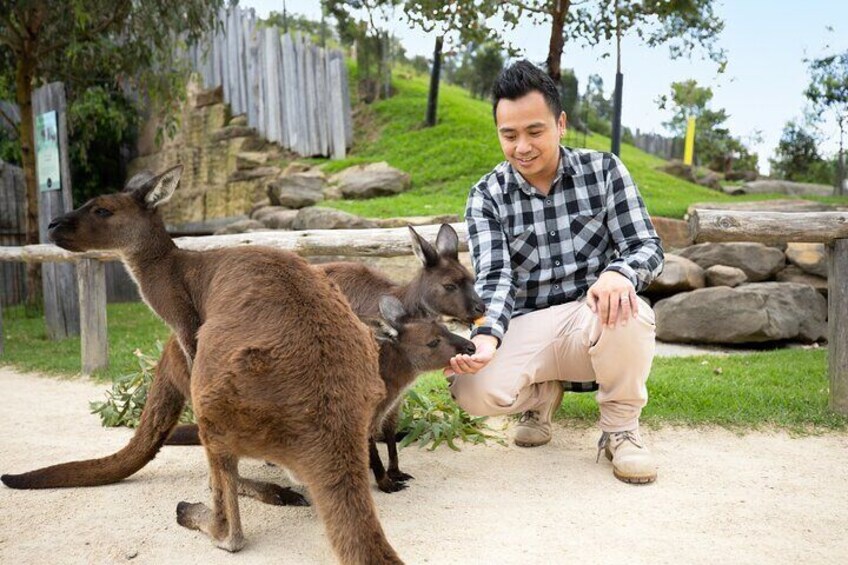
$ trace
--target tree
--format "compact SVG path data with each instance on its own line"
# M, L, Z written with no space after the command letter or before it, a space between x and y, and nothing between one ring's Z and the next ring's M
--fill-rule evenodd
M810 67L811 83L805 92L805 96L809 99L820 116L826 111L831 112L835 117L839 130L839 148L838 152L834 195L842 195L844 191L845 175L844 140L845 129L848 125L848 50L840 54L833 55L810 61Z
M792 181L803 182L829 182L831 177L827 171L828 163L820 155L818 149L818 141L815 136L795 121L788 121L784 127L774 156L770 161L772 176Z
M612 40L618 31L623 34L633 33L650 46L669 45L671 58L676 58L690 53L699 45L707 51L709 57L723 68L725 63L725 52L717 46L717 36L723 28L723 21L713 13L713 0L644 0L640 2L631 2L620 0L587 0L580 2L569 0L510 0L505 7L513 21L528 15L537 23L550 22L551 27L546 67L550 76L558 83L561 75L561 60L566 40L575 40L592 46Z
M4 3L0 16L0 61L10 62L0 68L3 79L14 85L15 99L21 111L21 122L17 127L27 194L27 213L26 244L38 243L38 205L35 166L32 95L38 83L59 80L81 84L97 82L134 82L139 92L146 92L157 100L167 100L182 83L176 80L174 58L176 45L185 40L193 41L215 25L217 10L223 0L184 0L178 3L167 0L140 0L133 2L116 2L109 0L11 0ZM28 264L28 305L37 303L41 285L38 264ZM93 73L94 68L99 72L110 71L106 77Z

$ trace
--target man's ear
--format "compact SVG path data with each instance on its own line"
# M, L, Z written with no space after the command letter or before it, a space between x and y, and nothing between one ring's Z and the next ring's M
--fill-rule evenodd
M136 194L147 208L152 209L157 207L167 202L173 195L180 180L183 167L182 165L178 165L151 179L136 191Z
M565 135L567 127L567 114L563 111L560 115L557 121L560 137L562 137Z

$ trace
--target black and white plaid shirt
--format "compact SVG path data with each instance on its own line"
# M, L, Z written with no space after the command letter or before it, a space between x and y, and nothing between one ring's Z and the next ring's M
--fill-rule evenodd
M472 335L487 334L502 339L511 317L582 298L604 270L615 271L627 277L639 292L663 269L663 250L636 186L621 161L614 154L561 147L558 173L547 196L535 189L505 160L471 189L465 212L473 263L476 274L476 290L487 305L486 323L474 329Z

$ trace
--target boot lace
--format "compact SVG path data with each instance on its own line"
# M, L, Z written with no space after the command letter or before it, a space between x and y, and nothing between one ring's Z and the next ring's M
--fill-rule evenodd
M642 445L640 439L635 430L627 430L629 431L617 432L603 432L598 442L598 450L596 458L596 463L597 463L603 450L613 441L614 445L619 445L625 441L629 441L636 447L641 449Z

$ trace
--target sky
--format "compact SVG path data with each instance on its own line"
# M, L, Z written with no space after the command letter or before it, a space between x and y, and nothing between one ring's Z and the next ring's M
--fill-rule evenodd
M624 77L622 121L625 126L645 132L667 133L662 124L670 119L671 113L658 108L656 101L660 95L669 94L671 82L694 79L701 85L712 87L714 95L710 108L724 108L730 116L726 124L730 132L759 155L761 172L768 172L768 157L772 155L786 121L802 119L807 105L803 93L810 81L805 59L848 50L848 0L725 0L715 2L715 12L726 22L718 44L727 51L729 63L725 72L719 75L717 66L698 51L690 58L671 60L667 47L649 48L631 36L622 41L622 70ZM573 68L583 91L587 76L597 73L602 77L609 96L615 79L615 58L602 56L615 45L586 48L567 42L562 61L563 68ZM526 22L505 36L530 60L540 63L546 59L550 27L548 23L538 26ZM401 40L409 55L432 56L434 36L409 28L399 11L387 27ZM320 19L319 0L284 0L287 10L316 20ZM264 17L271 11L282 12L283 0L241 0L240 6L255 8L258 16ZM820 147L826 155L834 155L838 146L838 128L831 118L820 131L828 140ZM753 143L758 135L762 141Z

